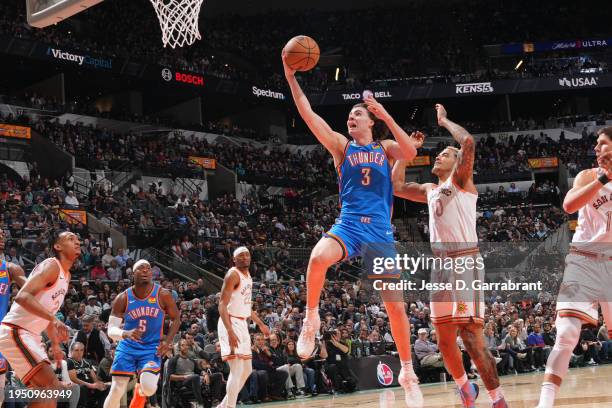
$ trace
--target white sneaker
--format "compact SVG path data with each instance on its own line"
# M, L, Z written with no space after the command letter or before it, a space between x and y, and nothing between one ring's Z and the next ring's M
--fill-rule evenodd
M304 318L302 328L297 342L296 349L297 353L300 358L305 359L310 358L314 350L315 344L315 336L319 333L320 327L320 318L317 312L316 317L308 320L308 317Z
M398 382L403 388L405 392L405 397L406 405L411 408L419 408L423 407L424 402L421 390L420 390L418 377L413 373L408 373L402 368L398 377Z

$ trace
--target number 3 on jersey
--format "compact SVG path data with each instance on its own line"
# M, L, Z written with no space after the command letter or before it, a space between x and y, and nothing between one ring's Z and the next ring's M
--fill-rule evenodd
M362 179L361 184L365 186L366 186L370 185L370 181L371 181L370 175L371 169L369 168L363 168L361 172L362 174Z

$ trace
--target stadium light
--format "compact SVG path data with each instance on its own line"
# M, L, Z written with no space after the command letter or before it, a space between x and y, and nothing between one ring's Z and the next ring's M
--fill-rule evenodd
M523 59L521 59L517 64L515 67L515 70L517 70L521 67L523 63Z
M339 66L338 68L337 66L335 73L335 81L338 81L340 70Z

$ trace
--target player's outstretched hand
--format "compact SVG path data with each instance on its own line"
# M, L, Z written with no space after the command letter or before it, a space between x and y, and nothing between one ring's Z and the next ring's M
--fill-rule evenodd
M290 68L286 61L286 58L285 49L283 48L281 56L283 64L284 72L286 77L290 77L295 75L296 72L297 71L291 68Z
M391 118L391 116L386 110L381 103L378 102L371 94L367 94L364 98L364 102L367 106L367 109L379 119L385 122Z
M439 125L442 126L442 122L447 118L447 112L445 108L442 104L436 104L435 107L437 114L437 120Z
M409 136L413 141L414 147L417 149L422 147L425 139L425 135L421 132L419 131L415 131L417 132L412 132Z
M237 349L239 344L239 340L234 331L232 330L230 331L228 331L228 337L230 348L230 349L232 352L233 353L235 349Z
M56 329L58 338L58 342L62 343L67 342L70 338L70 328L64 324L64 323L57 319L53 322Z
M159 345L157 349L157 354L161 357L163 357L167 355L172 349L172 344L169 344L166 340L162 340Z
M124 339L131 339L136 341L140 341L142 334L142 332L140 330L136 329L131 329L133 330L128 330L124 331L123 335Z

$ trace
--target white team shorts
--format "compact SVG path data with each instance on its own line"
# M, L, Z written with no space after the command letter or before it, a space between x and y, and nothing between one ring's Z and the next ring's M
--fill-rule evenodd
M465 324L474 323L483 324L485 308L484 291L471 289L475 279L484 282L484 268L476 268L476 259L482 256L477 252L468 255L453 257L455 265L467 265L472 267L468 268L464 266L452 268L432 269L431 282L435 284L450 284L453 290L430 290L430 296L431 320L434 325L449 324ZM466 264L465 259L473 259Z
M601 306L603 315L609 328L612 323L612 261L607 257L596 258L571 252L566 257L565 262L566 266L557 301L557 315L563 317L576 317L588 324L598 326L598 307Z
M230 320L232 324L233 330L238 338L238 347L232 352L230 348L228 334L221 318L218 321L218 332L222 358L224 361L236 358L247 359L252 359L251 340L249 333L247 319L230 316Z
M44 349L42 337L24 329L3 322L0 326L0 349L4 357L9 363L22 383L27 385L30 380L40 369L44 363L49 364L48 356Z

